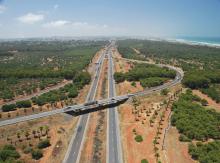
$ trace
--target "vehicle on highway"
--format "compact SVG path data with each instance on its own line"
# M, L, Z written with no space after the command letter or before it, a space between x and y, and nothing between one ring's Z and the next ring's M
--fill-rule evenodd
M98 104L98 101L91 101L84 103L84 106L86 106Z

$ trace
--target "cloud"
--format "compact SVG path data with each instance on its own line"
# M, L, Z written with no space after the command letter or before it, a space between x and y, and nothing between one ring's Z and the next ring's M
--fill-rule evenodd
M6 8L5 6L1 5L0 6L0 14L4 12L5 12Z
M53 8L55 9L55 10L59 8L59 5L57 4L55 4Z
M71 21L63 19L64 20L56 20L45 23L40 26L43 28L39 28L37 29L42 31L39 33L43 34L44 32L44 36L88 36L107 35L112 35L117 33L121 34L126 31L123 28L123 30L118 28L112 27L105 24L94 24L86 22L80 21Z
M43 20L44 19L44 15L43 14L39 14L27 13L27 14L20 17L18 17L18 20L23 23L29 24L33 24Z
M51 28L52 27L56 27L54 28L61 27L65 26L72 23L70 21L62 20L56 20L58 21L53 21L43 24L43 27Z
M108 28L108 26L104 24L105 25L94 24L90 24L86 22L73 22L65 20L58 20L56 21L52 21L44 24L41 26L48 28L59 28L63 27L64 28L79 29L104 29Z

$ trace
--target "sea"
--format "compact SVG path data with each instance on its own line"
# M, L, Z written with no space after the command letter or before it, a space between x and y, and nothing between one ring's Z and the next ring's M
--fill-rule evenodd
M211 46L220 47L220 37L179 37L175 39L178 42L180 42L192 44L204 45Z

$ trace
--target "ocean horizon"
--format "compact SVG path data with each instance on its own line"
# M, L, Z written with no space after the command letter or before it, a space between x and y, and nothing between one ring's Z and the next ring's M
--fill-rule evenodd
M175 40L179 42L182 42L194 44L200 44L207 45L216 46L220 46L220 37L190 37L187 36L183 37L177 37Z

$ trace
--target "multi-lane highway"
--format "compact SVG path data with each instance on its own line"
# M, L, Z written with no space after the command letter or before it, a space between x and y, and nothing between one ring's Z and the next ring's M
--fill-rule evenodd
M65 156L63 163L75 163L79 161L81 154L81 149L84 141L84 137L86 132L87 124L89 118L89 114L85 114L85 115L80 116L80 118L75 131L73 135L70 143ZM96 69L95 77L94 78L88 95L86 101L86 102L94 100L100 76L104 58L105 56L105 50L101 56L100 56Z
M25 121L31 120L48 116L60 113L63 113L73 111L80 111L87 110L110 104L115 104L120 101L126 100L132 96L138 96L147 95L175 85L181 82L184 74L181 70L171 66L163 65L157 65L163 67L167 67L176 71L177 73L176 78L172 81L159 86L147 89L143 91L132 94L121 96L116 96L115 83L113 76L114 72L114 65L112 57L112 49L115 48L114 42L112 42L105 50L100 57L96 65L95 75L92 82L88 95L85 102L94 101L96 92L98 85L102 67L103 61L107 53L108 59L108 73L109 99L99 100L98 103L92 106L87 106L83 104L71 106L64 108L36 114L0 121L0 126L3 126ZM107 152L106 154L108 163L119 163L123 162L119 126L117 107L113 107L108 109L107 134ZM87 124L89 118L89 114L85 114L80 117L78 123L73 135L67 151L64 159L62 163L73 163L78 162L80 158L81 150L84 140L84 136L86 132ZM144 60L139 62L145 62Z
M117 107L113 107L115 108L109 108L108 113L107 133L107 156L107 162L110 163L122 163L123 161L121 146L120 134L119 125L118 114ZM109 96L110 98L115 96L116 94L115 83L113 75L114 75L114 66L112 56L112 49L109 49L108 54L108 78L109 92ZM114 44L113 42L112 47L113 49Z

